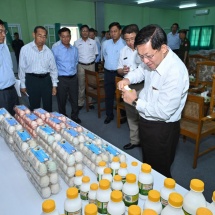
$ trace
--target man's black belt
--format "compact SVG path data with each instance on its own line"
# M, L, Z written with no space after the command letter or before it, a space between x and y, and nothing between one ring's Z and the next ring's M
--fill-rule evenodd
M95 61L93 61L93 62L85 64L86 63L78 62L78 63L82 65L87 65L85 66L90 65L91 65L95 63Z
M10 85L12 86L2 89L0 89L0 91L4 91L14 89L14 85Z
M59 76L59 77L66 78L72 78L76 76L76 74L72 75L66 76L61 75L63 76Z
M105 68L106 71L112 73L117 73L117 70L109 70Z
M49 76L50 73L39 74L31 73L26 73L26 75L32 76L40 78L44 78L48 76Z

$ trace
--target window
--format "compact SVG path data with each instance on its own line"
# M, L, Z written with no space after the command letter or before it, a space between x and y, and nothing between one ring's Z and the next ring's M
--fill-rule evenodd
M213 45L212 43L212 39L213 35L214 26L193 26L189 27L189 34L190 46L192 50L207 49L211 49Z
M14 40L14 34L16 31L19 35L19 37L22 41L22 34L20 24L8 24L8 29L11 36L12 40ZM9 43L7 43L8 46L11 51L12 49L11 44Z
M71 31L71 39L70 44L73 45L76 40L79 39L80 35L79 37L80 33L79 35L79 28L77 26L67 25L61 25L61 28L66 27L70 29Z
M56 41L55 33L55 29L54 25L45 25L43 26L47 29L48 33L47 37L46 44L50 49L52 46Z

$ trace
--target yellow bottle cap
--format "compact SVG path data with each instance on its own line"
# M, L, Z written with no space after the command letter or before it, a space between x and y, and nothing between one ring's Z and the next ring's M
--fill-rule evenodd
M150 190L148 193L148 199L153 202L158 202L160 199L160 193L156 190Z
M119 157L115 156L116 157L113 157L112 161L115 162L119 162Z
M123 161L120 165L121 168L127 168L127 164L124 162Z
M212 197L212 201L215 201L215 192L214 190Z
M141 167L141 171L145 173L150 173L151 171L151 166L149 164L143 163Z
M196 210L196 215L213 215L213 214L209 209L204 207L201 207Z
M174 207L179 207L177 208L182 207L183 203L183 199L182 195L181 195L178 193L174 192L170 194L169 197L168 201L170 205L172 205Z
M143 215L158 215L157 212L151 209L145 209L142 214Z
M112 172L110 168L108 168L108 167L104 169L104 173L107 174L111 174L111 172Z
M131 183L135 183L136 181L136 175L131 173L130 173L126 175L126 182Z
M67 198L72 199L74 199L78 197L78 189L75 187L71 187L67 189Z
M99 164L99 166L106 166L106 162L104 161L100 161Z
M195 191L198 192L203 192L204 190L204 182L198 179L192 179L190 183L190 188Z
M141 215L141 208L137 205L131 205L130 207L129 205L128 211L128 215Z
M93 190L98 190L98 184L97 183L93 183L90 185L90 189Z
M84 212L85 210L85 215L97 215L97 210L98 210L96 205L94 204L87 204L85 207Z
M78 176L82 176L83 175L83 171L81 170L79 170L75 172L75 176L77 177Z
M82 182L85 183L86 183L90 182L90 178L87 176L83 176L82 178Z
M123 178L119 175L115 175L114 177L114 181L121 181L122 179Z
M132 164L130 165L134 166L138 166L138 163L135 161L134 161L130 163Z
M56 206L55 205L55 201L51 199L47 199L49 200L45 200L42 204L42 211L46 213L49 213L55 210Z
M115 190L111 192L111 200L114 202L118 202L122 201L123 196L121 191L117 190Z
M105 179L103 179L99 181L99 185L100 189L105 190L109 189L110 188L110 184L109 180Z
M169 189L174 189L175 188L175 184L176 184L174 179L170 178L166 178L164 181L164 186Z

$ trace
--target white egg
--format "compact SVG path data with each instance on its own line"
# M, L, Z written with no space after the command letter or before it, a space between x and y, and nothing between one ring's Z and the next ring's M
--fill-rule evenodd
M85 145L83 148L83 153L86 154L87 154L88 150L88 149Z
M68 177L73 177L75 174L75 170L76 172L75 167L68 167L67 169L67 173L66 171Z
M43 187L47 187L48 186L50 181L48 176L46 175L42 177L41 176L40 182L40 186Z
M94 172L96 168L96 165L93 163L91 163L90 169Z
M74 186L74 177L70 178L69 177L68 184L71 188L72 187Z
M91 164L93 163L88 159L86 164L90 169Z
M88 159L87 157L86 157L83 158L83 162L86 166Z
M45 164L44 163L40 163L39 160L36 165L38 165L38 172L40 176L43 176L47 174L47 168ZM38 164L39 161L39 166Z
M75 160L77 163L82 162L83 158L83 154L81 152L77 151L75 153L74 152Z
M56 184L58 182L59 178L59 176L57 172L53 172L55 173L50 173L49 177L51 185L52 184Z
M57 169L56 163L53 161L47 161L46 163L48 171L51 172L55 172Z
M15 127L13 126L9 126L8 131L9 134L13 134L14 130L15 132Z
M98 165L101 160L102 162L102 157L101 156L97 156L95 164Z
M79 139L76 137L73 138L73 143L75 146L79 144Z
M78 139L80 143L84 143L85 139L83 135L80 135L79 134Z
M57 156L56 153L53 153L52 157L53 155L53 159L56 159Z
M106 163L109 162L108 156L104 153L102 153L101 157L102 155L102 160L106 162Z
M96 141L96 145L99 146L102 144L102 140L99 138L97 138Z
M53 135L56 141L60 141L62 137L61 136L60 134L56 133Z
M47 138L48 144L51 145L53 144L51 143L53 143L55 139L53 135L49 135Z
M94 162L95 163L97 156L94 152L91 157L92 162Z
M69 155L67 160L66 161L67 165L69 166L73 166L75 163L76 159L75 155L71 154L72 155Z
M120 154L119 157L120 158L120 162L126 162L126 155L124 154Z
M82 143L80 143L79 146L80 151L83 151L84 144Z
M42 188L41 192L42 198L46 199L46 198L50 197L51 193L51 191L50 187L45 187L47 188Z
M79 163L75 165L75 169L76 171L79 170L83 170L83 165L80 163Z

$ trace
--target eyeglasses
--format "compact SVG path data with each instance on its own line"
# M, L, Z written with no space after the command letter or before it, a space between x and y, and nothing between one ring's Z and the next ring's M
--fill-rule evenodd
M144 58L145 58L149 60L151 60L157 52L159 50L156 50L154 54L150 55L142 55L138 54L142 61Z
M6 30L0 30L0 34L3 34L4 32L5 35L9 32Z

